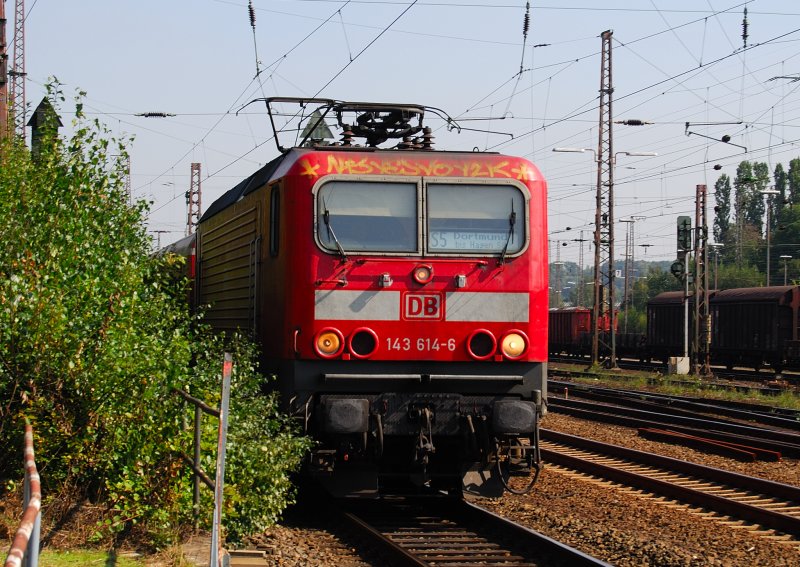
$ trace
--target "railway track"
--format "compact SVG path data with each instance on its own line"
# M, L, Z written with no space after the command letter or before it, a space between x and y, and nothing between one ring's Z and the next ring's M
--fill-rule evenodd
M451 567L494 566L514 567L519 566L598 566L607 564L566 545L505 519L466 501L446 497L412 498L397 497L376 501L348 503L343 513L344 518L366 538L383 549L393 564L423 567L432 565Z
M713 390L723 390L747 393L756 393L766 396L780 395L786 389L767 385L765 380L739 378L740 381L732 382L733 378L723 380L719 378L701 381L684 379L677 376L673 377L667 377L656 374L653 368L654 376L648 379L650 383L667 383L678 386L685 386L702 389ZM550 366L547 373L551 377L556 377L565 379L582 378L596 379L601 377L596 371L580 370L562 367ZM613 372L614 378L625 377L625 373ZM612 371L607 371L608 375L612 375ZM575 364L574 360L571 364Z
M589 401L551 397L547 400L549 411L565 414L584 419L638 428L665 427L671 431L690 436L700 436L710 440L736 444L777 453L785 457L800 458L800 433L747 425L734 422L643 410Z
M730 405L721 401L668 395L649 392L590 386L550 380L548 384L549 392L563 394L568 392L571 397L577 397L605 403L678 416L715 418L726 417L746 422L750 425L767 426L789 430L800 430L800 411L796 410L749 404Z
M542 430L542 455L547 464L589 475L596 479L603 479L646 492L651 498L662 498L689 506L689 510L706 518L750 530L759 535L787 543L800 549L800 488L649 453L638 451L548 430Z

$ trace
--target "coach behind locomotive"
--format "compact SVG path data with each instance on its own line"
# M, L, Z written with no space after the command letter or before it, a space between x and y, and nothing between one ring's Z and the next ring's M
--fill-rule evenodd
M537 168L523 159L491 153L433 151L431 130L421 125L427 107L281 98L265 100L273 125L279 109L296 102L311 119L305 126L306 139L289 149L278 146L283 153L213 203L197 226L197 303L207 307L207 320L220 330L249 329L262 345L264 373L274 373L286 408L318 442L308 459L307 469L338 495L374 495L401 483L494 494L507 485L509 474L531 475L531 485L539 468L538 427L546 398L547 308L546 184ZM334 114L344 140L334 144L308 138L336 127L324 119ZM393 137L402 140L389 150L376 147ZM359 137L366 139L365 147L352 143Z

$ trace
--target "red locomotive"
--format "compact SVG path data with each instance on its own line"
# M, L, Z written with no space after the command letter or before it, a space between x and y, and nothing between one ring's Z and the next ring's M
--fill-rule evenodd
M546 184L537 168L524 159L485 152L445 152L432 150L433 131L422 126L426 110L444 116L440 111L421 106L275 98L265 100L278 139L289 127L275 127L276 119L311 116L292 148L278 147L282 154L215 201L201 218L196 231L196 302L207 307L207 321L221 330L249 329L263 348L263 372L275 374L286 407L318 442L306 468L338 494L375 494L402 482L490 494L507 485L508 474L530 474L533 480L539 468L538 429L546 395L548 273L547 269ZM337 125L343 133L340 143L323 140ZM298 114L282 114L279 110L298 103ZM390 150L379 147L387 140L395 144Z

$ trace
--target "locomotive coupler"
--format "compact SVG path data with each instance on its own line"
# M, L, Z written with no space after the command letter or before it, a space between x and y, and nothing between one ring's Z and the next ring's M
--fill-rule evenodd
M488 460L492 450L491 438L487 426L487 416L479 414L479 415L466 414L464 418L466 427L466 432L470 454L481 460L484 465L490 464Z
M432 423L435 417L433 410L428 407L423 407L411 406L409 408L408 415L411 420L417 422L418 428L418 435L415 445L414 462L421 464L424 470L429 461L429 455L434 454L436 451L432 437Z

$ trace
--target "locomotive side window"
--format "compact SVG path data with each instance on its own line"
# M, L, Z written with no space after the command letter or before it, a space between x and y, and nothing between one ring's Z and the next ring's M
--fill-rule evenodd
M428 252L435 253L463 252L513 254L521 251L525 245L526 219L525 196L515 185L491 185L428 183L427 188L427 202Z
M356 181L330 181L321 186L317 195L317 234L320 244L329 251L342 254L358 251L387 252L418 252L417 209L417 183Z

